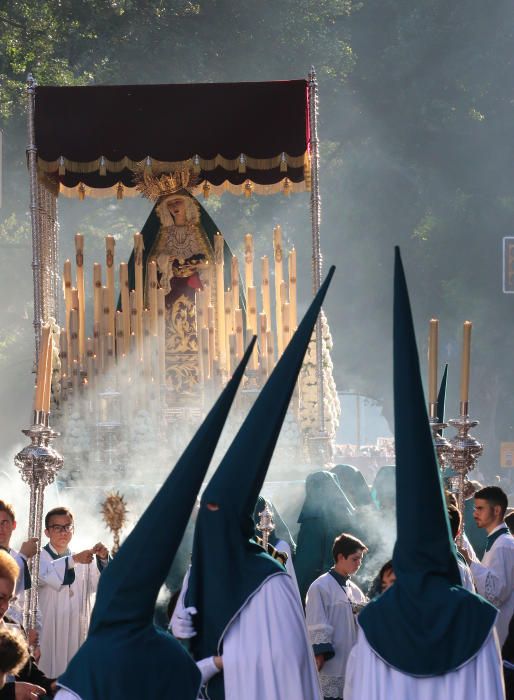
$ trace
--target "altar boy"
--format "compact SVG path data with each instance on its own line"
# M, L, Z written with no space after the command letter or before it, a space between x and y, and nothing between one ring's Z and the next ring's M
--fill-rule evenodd
M357 607L365 604L366 598L357 585L349 578L358 572L367 548L360 540L344 532L335 539L333 547L334 566L326 573L316 579L309 588L306 600L306 621L320 677L321 686L325 700L343 698L345 671L348 657L357 637L356 613Z

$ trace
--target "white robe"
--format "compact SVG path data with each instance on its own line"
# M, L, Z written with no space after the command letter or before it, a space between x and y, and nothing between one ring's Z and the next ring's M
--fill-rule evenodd
M496 632L492 630L477 655L456 670L439 676L419 678L405 674L391 667L378 657L368 643L362 630L359 627L357 643L350 654L347 666L344 693L344 700L504 700L505 694L500 653Z
M41 670L50 678L55 678L62 674L86 637L92 608L99 577L99 571L95 558L90 565L74 563L75 581L70 585L62 585L66 568L66 559L70 559L69 568L72 563L71 557L63 556L55 560L43 549L40 556L39 589L39 604L42 620L42 630L40 636L41 657L38 663Z
M309 588L306 598L306 622L312 646L322 644L331 646L334 653L333 657L326 660L319 674L323 696L333 698L342 698L343 694L345 673L348 657L356 641L357 635L357 628L356 619L352 609L352 603L364 603L366 599L361 590L353 582L348 581L344 589L330 573L325 573L314 581Z
M308 636L300 601L290 576L280 573L268 578L247 602L228 627L223 638L223 669L226 700L321 700L321 694L314 657Z
M8 607L7 616L11 618L21 625L23 624L23 614L25 599L25 564L27 560L25 556L10 547L9 552L18 565L19 571L14 594L17 599ZM36 611L36 629L39 633L41 630L41 617L39 607Z
M514 537L509 533L504 533L497 538L489 551L484 553L481 563L473 560L470 565L477 592L488 600L499 609L496 625L500 646L503 646L508 634L509 623L514 613ZM490 534L501 528L507 526L503 523Z
M470 567L463 561L458 557L457 560L461 581L463 587L470 592L475 593L476 591L471 572Z
M287 572L290 576L293 581L295 586L298 591L298 595L300 598L300 594L299 590L295 571L293 561L291 549L289 545L286 541L282 540L278 540L275 546L276 550L286 553L288 557L285 566Z

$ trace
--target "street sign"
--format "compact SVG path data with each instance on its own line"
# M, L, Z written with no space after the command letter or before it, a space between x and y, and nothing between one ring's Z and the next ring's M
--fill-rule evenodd
M514 467L514 442L500 442L500 466L503 468L510 468Z

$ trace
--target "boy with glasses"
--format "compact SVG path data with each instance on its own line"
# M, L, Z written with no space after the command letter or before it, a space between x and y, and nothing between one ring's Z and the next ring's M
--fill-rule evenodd
M96 591L100 573L107 564L109 555L107 548L100 542L90 548L74 554L69 548L74 529L73 515L67 508L59 507L49 511L45 518L45 535L50 539L41 551L39 581L39 603L42 617L42 629L40 637L41 656L39 665L49 677L56 677L62 674L87 635L91 610L92 596Z

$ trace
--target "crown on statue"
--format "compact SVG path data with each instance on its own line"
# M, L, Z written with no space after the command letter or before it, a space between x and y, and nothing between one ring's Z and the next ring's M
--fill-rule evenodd
M172 172L163 172L159 174L155 174L145 161L134 172L134 178L136 189L141 192L144 196L154 201L166 196L173 194L181 190L193 187L197 183L198 178L193 171L193 163L187 163Z

